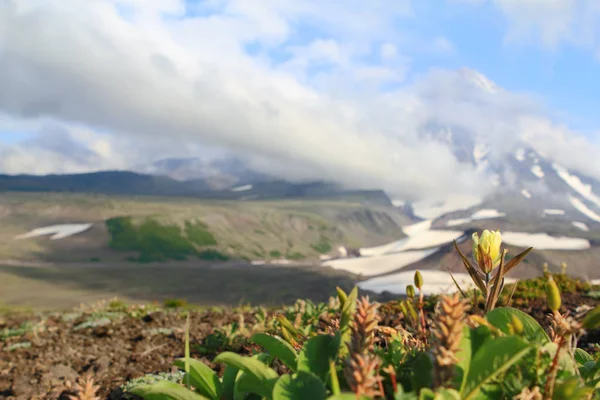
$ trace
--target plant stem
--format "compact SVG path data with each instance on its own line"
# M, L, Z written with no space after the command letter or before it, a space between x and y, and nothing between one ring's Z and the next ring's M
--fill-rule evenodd
M544 399L548 400L552 399L558 364L559 354L560 356L560 351L563 346L565 342L565 337L561 336L558 344L557 351L553 359L552 363L548 372L548 379L547 379L544 391Z
M421 330L423 338L425 344L427 344L426 325L423 307L424 300L423 302L424 295L421 289L419 289L419 301L418 305L419 309L419 313L421 322Z

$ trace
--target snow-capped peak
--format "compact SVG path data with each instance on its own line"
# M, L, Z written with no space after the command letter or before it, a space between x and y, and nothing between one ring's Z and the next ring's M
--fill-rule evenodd
M497 93L499 90L498 86L492 81L478 71L468 68L462 68L460 71L461 75L466 78L467 81L489 93Z

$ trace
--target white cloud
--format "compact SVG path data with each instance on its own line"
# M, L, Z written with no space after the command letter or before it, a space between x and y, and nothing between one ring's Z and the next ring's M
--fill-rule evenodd
M457 131L482 137L498 148L508 148L522 135L524 119L542 118L532 98L499 90L473 71L433 70L408 84L404 81L411 62L398 38L398 21L413 16L408 0L372 4L351 0L342 9L320 1L293 2L280 0L249 1L241 0L202 2L190 17L180 1L100 0L84 2L9 0L0 7L0 111L18 120L50 119L67 133L41 127L35 140L4 150L0 169L10 172L78 171L102 168L121 168L172 155L191 155L200 145L221 147L252 155L257 165L290 177L335 179L354 186L386 189L391 193L413 198L463 192L478 193L486 189L473 167L459 163L448 147L423 133L450 125ZM452 45L441 37L433 41L440 50L451 51ZM245 52L248 45L255 46L252 53ZM79 151L84 157L70 157Z

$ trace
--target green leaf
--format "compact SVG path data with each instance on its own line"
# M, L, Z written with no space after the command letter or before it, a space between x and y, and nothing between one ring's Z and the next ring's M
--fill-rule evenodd
M256 358L244 357L232 352L223 352L214 359L214 362L222 362L238 369L248 376L240 382L241 378L239 374L236 382L236 386L249 392L255 393L271 399L272 390L275 383L278 378L278 373Z
M595 361L593 357L588 353L582 349L578 348L575 350L574 357L575 359L578 364L578 365L582 366L586 364L588 362L593 362Z
M531 349L527 342L515 336L508 336L506 337L499 337L495 339L486 341L473 357L469 368L469 372L465 384L461 390L461 395L464 400L472 399L476 397L483 385L487 383L498 375L512 366L528 353Z
M582 322L583 327L588 330L595 329L600 327L600 305L587 313L583 319Z
M428 388L424 388L420 390L419 396L419 400L434 400L436 397L435 393L430 389Z
M311 372L323 381L327 381L327 376L329 372L330 360L336 360L339 346L338 339L332 336L326 335L318 335L308 340L303 347L298 357L298 361L297 366L298 372L302 371Z
M185 356L184 370L186 374L185 379L185 384L189 386L190 384L189 380L190 376L189 377L190 368L189 364L190 358L189 332L190 328L190 314L188 310L186 317L185 332L184 357Z
M236 378L240 370L231 365L227 365L222 379L223 393L223 398L226 400L234 400L234 395Z
M297 370L297 359L298 355L296 351L289 343L278 337L269 335L264 333L255 333L250 339L250 341L259 345L269 352L272 356L276 357L294 372Z
M461 387L467 377L472 356L472 352L471 329L467 326L463 326L463 332L462 337L459 345L459 349L456 355L458 360L456 366L456 370L454 380L456 387Z
M412 374L411 375L412 386L413 390L419 391L424 388L427 388L433 386L433 373L434 367L431 359L427 353L423 352L418 352L415 356L411 361L410 364Z
M344 291L344 290L339 287L336 287L337 295L340 302L341 307L343 307L343 306L346 301L348 296Z
M358 288L356 285L347 296L342 305L339 331L341 335L340 340L339 356L342 358L346 356L348 352L347 345L351 339L350 324L354 316L356 309L358 297Z
M333 395L327 398L327 400L371 400L369 397L362 395L360 397L353 393L342 393L337 395Z
M475 353L476 354L486 341L491 340L493 337L490 328L484 325L482 325L470 331L471 347L471 359Z
M188 362L190 384L199 391L198 392L207 397L214 400L219 400L223 392L223 386L216 373L209 367L199 360L189 359ZM184 368L186 359L182 358L175 361L174 364L180 368Z
M128 392L147 400L210 400L210 399L194 392L176 383L169 381L163 380L156 383L148 385L139 385L128 391Z
M436 392L435 400L461 400L460 393L454 389L450 389L442 388L442 389Z
M273 389L273 400L302 400L306 399L323 400L326 398L327 390L322 381L314 375L308 372L301 371L296 374L290 375L282 375L277 381Z
M334 395L340 394L341 392L336 366L335 360L330 360L329 376L330 380L330 384L331 390Z
M523 334L530 342L544 344L550 341L550 339L542 327L537 322L537 321L527 314L517 309L508 307L500 307L502 308L497 308L487 313L486 318L491 324L506 334L510 334L509 327L512 321L513 316L522 322L524 330Z

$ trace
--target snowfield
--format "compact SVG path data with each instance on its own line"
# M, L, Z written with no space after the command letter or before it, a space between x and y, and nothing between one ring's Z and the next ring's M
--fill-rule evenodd
M481 203L482 198L474 196L464 195L462 196L454 196L443 201L433 202L430 201L418 202L413 205L414 214L425 219L434 219L450 212L469 209Z
M544 172L541 167L537 164L531 167L531 172L539 178L541 179L545 176Z
M503 242L512 245L522 247L533 247L537 250L581 250L590 248L590 243L587 239L564 237L552 237L545 233L540 233L534 234L518 232L502 232L502 238Z
M439 248L426 250L401 252L392 254L386 254L375 257L364 257L345 259L340 259L328 261L322 264L324 266L346 271L359 275L368 276L380 275L397 270L419 261L439 251Z
M77 234L82 233L90 229L93 224L64 224L60 225L56 225L39 228L33 230L25 234L21 235L15 237L15 239L25 239L37 237L42 236L53 235L49 237L52 240L58 240L66 238Z
M525 198L530 199L532 196L530 192L528 190L524 189L520 191L522 192L521 193Z
M498 212L498 210L492 209L482 209L472 214L471 218L474 220L490 219L502 217L507 215L504 213Z
M475 220L491 219L506 216L505 213L498 212L498 210L492 209L482 209L472 214L471 217L467 218L453 219L448 221L446 225L449 227L461 225L471 222Z
M584 184L578 177L569 173L567 169L559 165L560 164L553 163L553 167L559 176L574 190L586 199L593 203L600 208L600 198L592 192L592 188L591 185Z
M583 231L589 231L589 227L584 223L583 222L573 221L572 224L575 227Z
M587 216L589 218L597 222L600 222L600 215L599 215L589 208L579 199L573 196L569 195L569 200L574 207L583 214Z
M406 295L406 287L409 285L414 285L414 271L411 270L374 278L358 283L359 289L368 290L378 293L386 291L395 294L402 295ZM457 290L448 271L433 271L425 270L420 271L423 277L424 284L422 289L424 294L427 295L447 293L451 293ZM460 287L464 290L474 287L470 276L466 273L457 273L453 275ZM504 282L509 283L514 282L514 279L506 277Z
M565 211L564 210L556 209L546 209L542 212L546 215L564 215L565 213Z
M231 189L231 191L235 192L239 192L251 190L253 187L252 183L247 185L245 185L237 187Z
M449 227L462 225L468 223L472 221L472 219L470 218L463 218L459 219L453 219L448 221L446 225Z
M450 243L464 235L464 231L454 230L430 230L432 220L427 220L402 228L408 237L384 245L360 249L361 257L355 258L329 260L322 262L322 265L336 269L344 270L356 274L366 276L373 276L388 273L403 268L432 255L440 250L440 246Z

